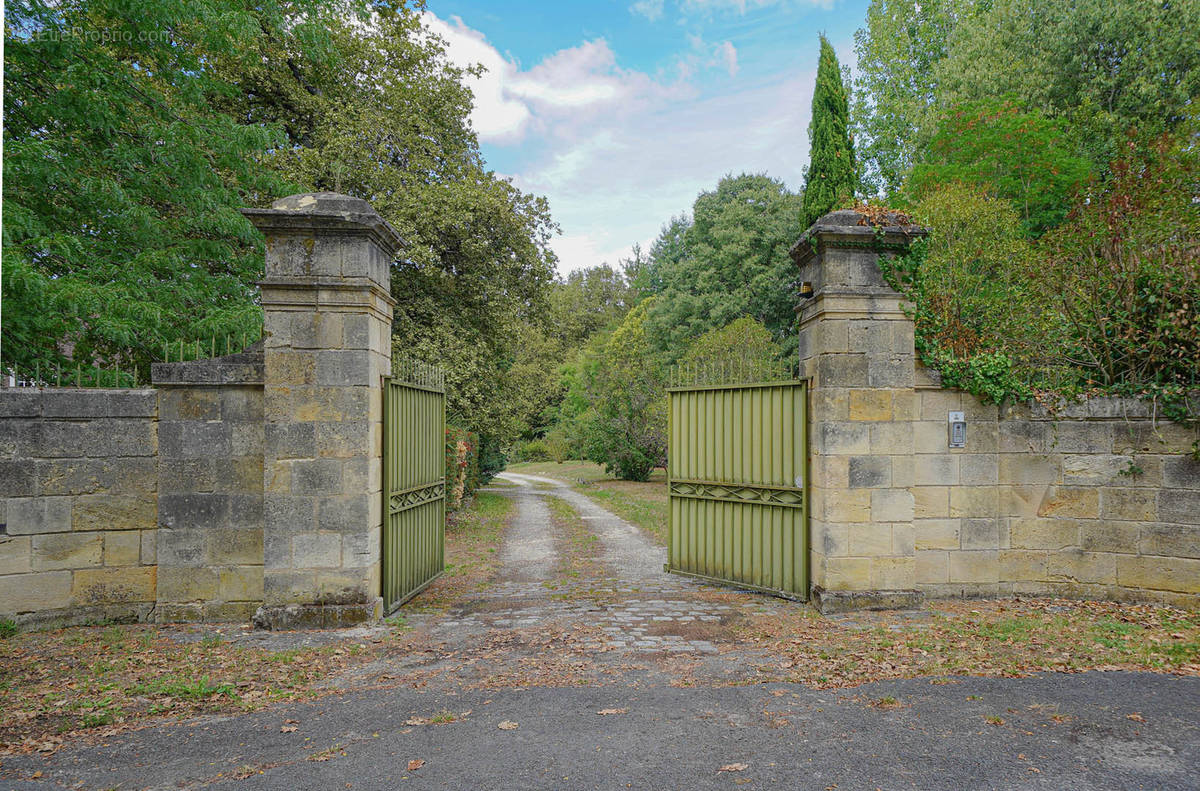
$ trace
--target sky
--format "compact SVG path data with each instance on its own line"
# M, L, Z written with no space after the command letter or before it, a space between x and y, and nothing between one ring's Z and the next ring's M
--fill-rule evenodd
M819 33L825 32L843 65L854 65L853 34L865 19L867 0L518 0L428 0L425 23L447 41L449 59L461 65L481 63L488 71L468 82L476 97L471 119L488 166L524 191L546 197L562 233L553 240L560 274L628 257L635 242L647 248L670 218L686 212L702 190L714 188L722 175L764 172L798 191L808 157L807 128L817 65Z

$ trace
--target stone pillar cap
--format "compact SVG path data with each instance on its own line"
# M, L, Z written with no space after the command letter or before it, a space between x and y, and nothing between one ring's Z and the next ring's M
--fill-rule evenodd
M269 209L244 208L240 211L263 233L290 230L332 230L339 228L362 231L371 236L390 256L407 245L390 224L385 221L366 200L335 192L315 192L295 194L276 200Z
M789 250L789 255L797 265L803 265L816 254L818 246L827 246L900 248L905 247L914 239L927 235L928 231L920 225L912 224L907 215L897 211L884 210L873 216L854 209L843 209L828 213L816 221Z

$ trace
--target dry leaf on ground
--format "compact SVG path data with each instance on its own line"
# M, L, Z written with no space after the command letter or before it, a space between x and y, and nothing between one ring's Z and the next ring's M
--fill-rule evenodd
M732 763L721 766L718 770L718 772L738 772L746 770L748 768L748 764L742 763Z
M415 771L419 769L427 763L422 759L412 759L408 761L407 767L408 771Z
M611 715L622 714L627 713L628 709L626 708L611 708L609 709L604 709L597 711L597 714L603 716L607 715Z
M510 721L505 720L500 722L497 727L502 730L513 730L517 729L520 725L516 722Z

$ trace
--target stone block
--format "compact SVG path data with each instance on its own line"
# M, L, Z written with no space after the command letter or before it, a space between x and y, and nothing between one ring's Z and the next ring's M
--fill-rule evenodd
M27 535L23 536L13 536L0 534L0 576L15 574L24 574L32 571L32 537ZM0 611L4 606L0 604Z
M1077 487L1059 486L1050 488L1038 509L1037 515L1043 517L1064 517L1095 518L1100 515L1100 490L1092 487Z
M313 353L306 351L295 352L280 350L264 355L264 380L272 385L287 385L292 386L316 384L316 359Z
M910 589L915 586L915 557L883 557L873 559L870 574L870 584L872 589L885 591Z
M1000 579L1004 581L1037 581L1046 580L1048 552L1027 550L999 550L998 555L998 561L1000 569Z
M1012 549L1051 550L1061 550L1080 546L1081 529L1079 520L1067 519L1055 519L1023 518L1014 520L1010 526L1010 540Z
M848 321L848 343L851 351L879 354L892 352L892 333L890 321L863 319Z
M893 540L892 553L897 556L901 556L912 557L915 551L915 540L916 530L912 523L908 524L901 523L892 525L892 536Z
M107 391L98 389L51 389L42 390L42 416L49 418L65 418L74 419L103 417L108 415L109 402Z
M913 435L913 451L918 454L945 454L950 452L947 422L918 421L911 424Z
M264 604L273 605L311 603L316 596L316 571L303 568L297 564L293 569L274 570L268 567L264 569Z
M220 493L210 494L165 494L159 497L158 524L162 527L180 529L205 529L226 524L229 518L230 496Z
M1132 463L1132 456L1105 454L1089 454L1085 455L1067 455L1062 460L1063 480L1066 484L1099 485L1122 481L1122 477L1129 469Z
M984 486L958 486L950 488L950 507L949 516L954 517L990 517L999 515L999 498L998 487Z
M311 459L317 456L317 423L270 423L265 425L264 444L265 451L274 459Z
M912 491L914 498L914 518L941 518L949 516L949 496L950 489L946 487L913 487Z
M848 482L850 488L871 488L886 487L891 485L891 470L892 466L890 457L874 455L876 456L853 456L848 458Z
M153 567L128 567L120 568L87 569L75 571L72 589L72 603L79 605L92 605L127 602L147 602L156 600L156 591L157 569Z
M871 571L872 559L851 557L841 558L832 557L827 559L825 577L827 590L871 590Z
M259 566L242 566L238 567L219 569L218 597L225 601L242 601L263 602L263 568Z
M362 387L297 387L292 389L291 400L290 419L302 422L310 422L356 420L370 414L369 399L372 388Z
M141 531L117 531L103 533L103 565L107 567L128 566L140 565Z
M111 417L148 418L154 418L158 416L158 405L159 391L151 388L106 391L107 415Z
M14 615L68 607L71 603L72 571L48 571L4 576L0 576L0 613Z
M997 421L999 416L999 407L995 404L985 404L981 399L970 393L963 393L963 411L970 428L973 424L993 423Z
M850 390L849 395L849 419L853 421L890 421L892 417L892 390Z
M46 497L14 497L6 500L6 532L11 535L26 535L65 532L72 530L72 498L64 496Z
M92 425L93 430L87 455L95 457L122 456L155 456L157 452L157 428L154 422L144 419L113 419L96 420Z
M849 462L852 457L840 456L822 456L813 457L810 462L810 469L811 483L814 488L825 489L842 489L849 488Z
M890 457L891 483L892 488L911 488L914 484L914 468L912 455L896 455Z
M216 472L218 468L218 461L211 458L195 459L171 459L160 455L158 471L160 493L196 493L213 492L217 487Z
M43 395L44 391L31 389L18 389L2 388L0 392L0 418L6 419L21 417L41 417L42 411Z
M161 602L188 602L192 601L207 602L218 598L219 590L219 570L211 568L179 568L160 566L157 581L157 599Z
M1119 584L1126 587L1186 593L1200 593L1200 559L1151 556L1117 556L1117 578Z
M849 396L850 390L835 388L821 388L810 391L811 414L810 419L815 422L836 421L847 421L849 417Z
M1056 484L1061 482L1061 470L1057 457L1051 457L1026 453L1002 453L999 458L999 479L1002 483L1015 484Z
M963 411L963 394L958 390L938 390L923 390L918 393L920 404L920 420L940 423L944 427L947 423L949 411Z
M344 461L337 459L322 459L293 460L291 467L291 490L293 494L315 496L319 495L340 494L344 491L343 474Z
M836 523L844 523L867 522L871 520L871 494L873 490L867 489L853 490L831 491L825 493L824 513L823 517L826 521Z
M381 531L377 530L359 531L354 533L343 535L342 541L343 563L351 568L360 568L378 564L381 558ZM380 588L372 586L370 590L377 590Z
M913 421L918 420L919 406L916 392L910 389L892 390L892 419L896 421Z
M1158 492L1158 501L1157 510L1160 520L1192 525L1200 525L1200 491L1192 490L1175 490L1165 489Z
M956 550L960 548L960 521L948 519L919 519L914 522L914 547L916 551L929 550Z
M914 483L918 486L953 486L959 484L959 461L957 457L950 455L917 455L913 457L914 473Z
M162 528L156 532L156 551L157 561L160 567L199 568L207 564L205 545L207 531L203 529L178 529Z
M965 550L983 550L998 549L1000 545L1000 518L966 518L961 520L961 548Z
M70 515L70 524L75 531L149 530L154 529L157 523L157 504L153 495L115 495L100 494L79 496L73 499Z
M849 555L863 557L879 557L892 555L893 542L891 525L869 523L867 524L852 524L848 526Z
M912 522L914 510L914 498L910 491L902 489L878 489L870 490L871 500L871 520L877 522Z
M264 419L264 410L262 390L258 387L231 387L223 387L219 392L221 411L221 419L228 422L261 424Z
M152 498L157 490L157 460L153 457L140 457L136 458L118 458L105 460L103 474L111 482L107 490L113 494L146 494Z
M892 335L892 351L900 355L914 356L915 352L915 327L911 321L891 321Z
M140 532L140 561L142 565L152 565L157 563L157 530L146 530Z
M982 551L961 551L948 553L949 557L948 578L951 583L998 583L1000 572L998 550L984 550Z
M77 421L44 419L36 422L28 422L21 426L20 435L20 447L23 455L27 457L46 458L79 458L98 455L92 452L98 443L96 428L102 419L83 420Z
M928 550L917 550L915 554L915 584L944 583L949 582L949 555L946 551Z
M1053 424L1050 432L1048 450L1063 453L1110 453L1114 445L1113 425L1105 423L1094 423L1058 421Z
M216 566L235 565L263 565L263 540L261 531L250 529L234 529L221 527L204 531L205 563Z
M1169 421L1160 420L1156 422L1148 422L1114 425L1114 436L1113 453L1120 454L1152 453L1157 454L1185 454L1189 452L1196 437L1194 429Z
M864 455L870 452L870 436L867 425L859 423L844 422L826 422L820 424L818 439L819 448L813 449L820 453L831 455Z
M1117 557L1126 557L1108 553L1092 552L1072 549L1048 554L1047 559L1047 578L1054 582L1062 581L1109 585L1117 583Z
M219 396L217 391L207 388L182 386L184 387L166 387L159 390L159 409L160 421L166 422L219 420L221 416Z
M35 496L39 494L37 483L36 468L35 464L27 460L0 460L0 496L17 497Z
M1192 558L1200 558L1200 525L1149 524L1142 526L1140 538L1137 549L1141 554Z
M870 452L874 454L895 455L904 455L913 453L913 424L908 422L870 423L869 441Z
M340 535L329 533L300 533L292 537L292 556L297 569L329 568L340 568L342 564L342 544Z
M868 366L867 357L862 354L822 354L817 361L817 375L816 386L820 388L831 387L854 388L868 387Z
M909 355L898 355L894 353L886 356L868 355L867 370L867 386L875 388L913 388L915 384L914 358Z
M1099 491L1100 512L1107 519L1138 521L1156 521L1158 491L1154 489L1142 489L1105 487ZM1200 504L1200 492L1196 501Z
M958 456L960 474L959 482L965 485L973 486L982 485L993 485L999 483L999 458L993 454L973 453Z
M325 350L315 352L317 385L328 387L370 387L373 383L371 376L371 360L368 352L359 350L342 350L327 346Z
M230 424L220 421L159 421L159 443L162 455L169 459L218 456L227 457L232 453Z
M1200 462L1188 455L1169 457L1163 461L1163 482L1168 488L1200 490ZM1196 509L1197 521L1200 522L1200 506Z
M317 523L319 530L335 533L348 534L371 531L370 500L365 494L320 497L317 501Z
M342 316L343 324L342 340L336 346L340 348L353 349L364 349L371 346L371 329L374 323L370 316L362 315L346 314Z
M1096 520L1080 521L1080 548L1086 551L1097 552L1136 554L1139 550L1140 539L1142 534L1142 526L1135 522L1120 522Z
M226 525L232 528L241 529L262 529L264 522L264 515L263 498L261 494L232 494L228 496L229 502L229 513Z
M316 423L316 455L324 457L353 457L374 455L371 443L373 434L373 425L366 420L335 423Z
M1053 487L1049 485L1020 485L1016 486L998 486L1000 509L1001 513L1016 517L1036 517L1041 504L1049 497Z
M1023 420L1002 420L998 422L999 451L1003 453L1044 453L1047 449L1047 438L1049 430L1046 424Z

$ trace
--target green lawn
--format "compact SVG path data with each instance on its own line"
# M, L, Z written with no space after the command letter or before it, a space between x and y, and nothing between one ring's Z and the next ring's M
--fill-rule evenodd
M509 471L563 480L614 513L639 527L657 543L665 545L668 537L668 496L665 470L656 469L648 482L621 481L607 475L601 465L584 461L569 461L564 463L546 462L523 463L508 466Z

